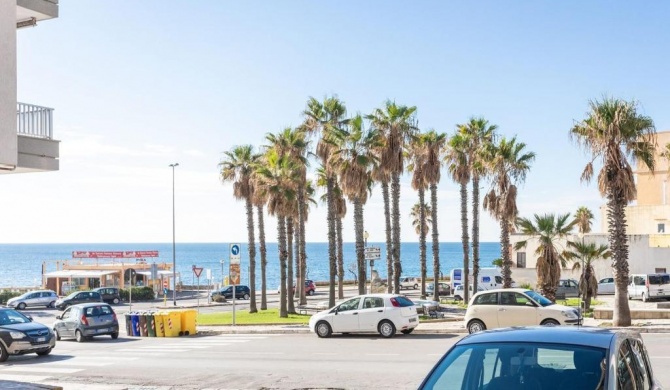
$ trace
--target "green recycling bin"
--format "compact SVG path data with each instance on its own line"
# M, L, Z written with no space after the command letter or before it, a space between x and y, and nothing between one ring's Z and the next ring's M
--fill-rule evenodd
M147 328L146 317L145 313L138 313L139 322L140 330L140 336L143 337L147 337Z
M154 313L148 311L145 315L145 320L147 328L147 335L150 337L156 337L156 325L154 317Z

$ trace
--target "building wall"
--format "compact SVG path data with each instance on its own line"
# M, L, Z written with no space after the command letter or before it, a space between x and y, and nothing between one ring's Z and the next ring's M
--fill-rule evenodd
M636 172L637 178L637 206L664 205L670 204L670 192L668 178L668 163L667 159L659 157L659 152L665 149L665 145L670 143L670 131L657 132L657 149L654 174L652 174L643 164L638 161Z
M18 154L16 117L17 111L17 76L16 43L16 1L4 0L0 2L0 167L7 165L13 167L17 165Z

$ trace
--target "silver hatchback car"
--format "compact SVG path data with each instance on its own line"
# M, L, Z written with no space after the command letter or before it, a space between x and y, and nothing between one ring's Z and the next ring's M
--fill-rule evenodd
M54 291L50 290L37 290L27 292L17 297L12 298L7 301L7 306L13 308L20 310L22 310L28 307L41 306L49 308L55 307L55 303L58 299L58 297Z
M58 341L62 338L75 338L77 342L82 342L90 339L94 336L106 335L110 335L112 339L117 339L119 334L119 326L116 314L110 305L105 303L87 303L74 305L67 308L62 315L56 317L57 320L52 327Z

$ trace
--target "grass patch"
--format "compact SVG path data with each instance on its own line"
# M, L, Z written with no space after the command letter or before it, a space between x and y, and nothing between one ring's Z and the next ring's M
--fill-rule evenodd
M567 298L569 299L561 300L556 300L556 303L564 305L564 306L579 307L579 299L577 298ZM601 305L605 302L592 299L591 302L591 306L594 306Z
M260 325L267 324L308 324L310 317L309 315L289 314L289 318L279 318L279 309L269 309L267 310L260 310L256 313L250 313L245 310L240 310L236 311L236 324L244 324L251 325L256 324ZM199 314L196 322L200 325L232 325L232 312L223 312L221 313L207 313Z

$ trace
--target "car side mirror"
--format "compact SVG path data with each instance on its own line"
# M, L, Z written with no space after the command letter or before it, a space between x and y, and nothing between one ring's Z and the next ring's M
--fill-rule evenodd
M33 320L32 316L28 315L26 316L31 323Z
M55 318L58 320L61 320L63 318L59 315L58 314Z

